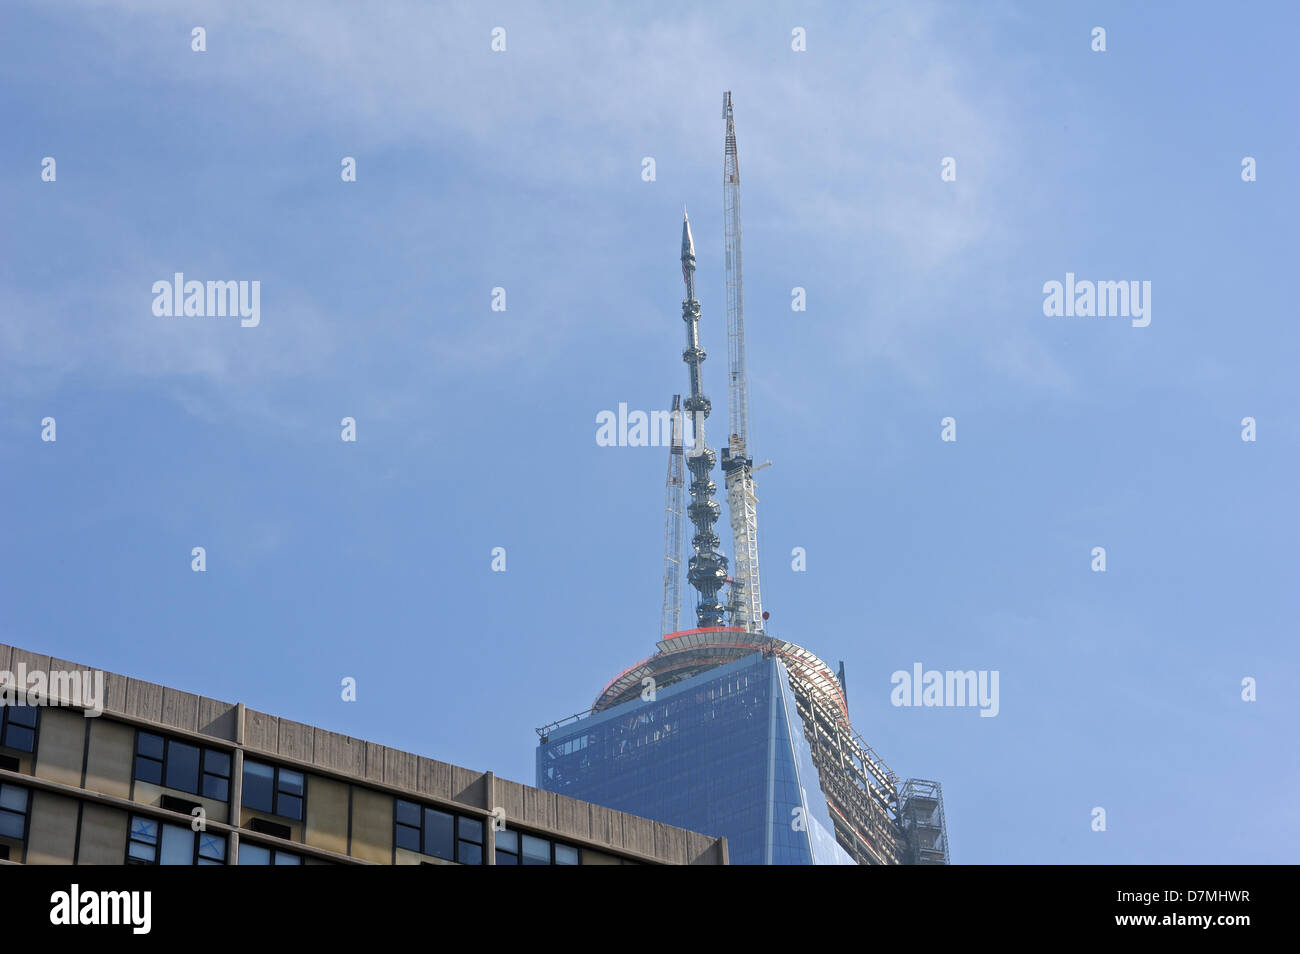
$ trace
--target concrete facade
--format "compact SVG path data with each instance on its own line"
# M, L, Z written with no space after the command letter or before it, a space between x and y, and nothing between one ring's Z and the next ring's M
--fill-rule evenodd
M727 842L500 778L221 701L105 672L102 716L89 718L72 705L39 705L33 751L0 745L0 810L0 862L36 864L124 864L130 857L177 858L192 837L195 863L237 863L241 845L249 845L242 860L277 852L290 864L454 864L417 846L436 842L431 828L449 825L454 857L470 863L514 863L511 852L533 858L549 842L551 859L580 859L580 864L727 864ZM90 667L0 644L0 672L42 672L95 671ZM275 811L243 804L244 774L251 767L259 777L274 770ZM167 761L160 757L161 783L140 777L138 750L160 737L166 741ZM181 777L194 757L199 789L168 787L173 767ZM203 833L196 832L196 806L203 810ZM397 824L403 811L417 827ZM20 829L22 838L4 836Z

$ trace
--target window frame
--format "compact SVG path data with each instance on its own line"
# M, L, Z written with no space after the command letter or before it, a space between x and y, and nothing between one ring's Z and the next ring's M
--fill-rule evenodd
M40 715L41 706L24 704L0 705L0 748L32 755L35 753L39 737ZM11 726L18 729L31 732L32 738L30 749L10 744L9 738ZM11 710L32 710L33 715L32 724L28 726L22 723L14 723L12 717Z
M305 856L298 853L252 840L241 838L236 861L236 866L305 866ZM242 856L246 848L254 848L267 853L268 860L265 864L258 862L245 862ZM277 860L280 856L286 856L297 860L286 864L282 863Z
M309 773L301 769L285 767L269 762L245 758L243 765L243 777L241 789L241 806L255 812L260 812L301 824L305 824L308 783ZM250 765L272 769L271 798L271 809L250 806L247 797L247 790ZM298 794L282 791L280 781L282 772L288 772L299 776L301 780L301 790ZM284 814L281 810L281 796L298 800L298 816Z
M206 831L194 831L191 827L170 822L150 815L132 812L128 816L127 836L123 864L137 866L165 866L161 861L164 834L167 828L175 829L191 837L190 861L187 866L206 866L215 865L224 866L229 863L230 844L228 836ZM219 838L222 845L222 856L219 860L204 852L204 837ZM156 832L152 841L136 836L135 827L138 820L156 825ZM140 844L152 849L153 855L151 860L131 855L132 844Z
M30 824L33 799L31 789L26 786L7 781L0 782L0 789L13 789L23 793L25 797L24 808L21 814L13 809L0 806L0 814L18 817L21 821L21 835L17 837L10 835L0 835L0 837L17 842L22 846L22 850L25 855L27 839L30 832Z
M445 862L470 866L482 866L488 863L486 827L489 819L464 814L439 805L434 805L401 798L394 798L393 831L394 859L398 850L412 851L423 856ZM451 859L428 850L427 815L430 811L450 816L452 820L451 845ZM401 806L409 806L418 811L419 826L401 820ZM415 832L420 847L412 848L399 840L404 828L408 832ZM462 844L478 850L478 861L462 861ZM463 830L478 824L478 840L462 835Z
M546 864L550 866L582 866L583 848L579 845L556 839L530 830L509 827L497 833L494 849L494 863L499 864L524 866L523 837L530 837L547 843L548 848ZM556 862L556 847L572 849L577 855L577 860L572 864ZM515 836L514 849L501 847L501 836L504 832ZM501 860L502 855L515 860Z
M196 742L170 736L163 733L136 728L131 768L133 793L135 783L140 782L202 798L229 804L233 770L234 757L232 752ZM196 770L196 790L192 791L168 784L168 768L172 743L198 749L198 762ZM161 759L141 752L141 742L146 737L160 739L164 745ZM141 760L156 764L160 781L155 782L140 775L139 766ZM207 794L206 783L209 777L225 782L225 798ZM209 768L209 755L225 757L226 767L224 775Z

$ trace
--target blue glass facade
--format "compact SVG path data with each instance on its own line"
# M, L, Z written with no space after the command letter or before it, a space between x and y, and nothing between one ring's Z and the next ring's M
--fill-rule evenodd
M659 690L653 701L633 700L558 729L537 749L537 787L707 834L727 836L732 864L776 864L853 863L837 842L795 706L785 666L777 659L755 654Z

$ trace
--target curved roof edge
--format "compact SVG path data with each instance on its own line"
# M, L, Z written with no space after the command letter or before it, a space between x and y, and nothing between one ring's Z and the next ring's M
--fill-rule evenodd
M600 711L629 700L640 694L645 677L654 678L657 686L667 686L704 671L756 652L770 653L782 659L791 675L806 685L812 694L820 697L831 711L839 713L847 726L848 722L847 700L835 674L828 664L807 649L790 642L737 627L706 627L671 633L657 644L658 652L623 670L603 688L592 707L593 711Z

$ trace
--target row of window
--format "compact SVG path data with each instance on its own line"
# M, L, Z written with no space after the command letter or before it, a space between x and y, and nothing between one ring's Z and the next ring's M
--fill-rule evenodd
M189 826L166 823L143 816L131 816L125 863L137 865L225 865L227 840L224 836L204 831L194 832Z
M301 855L279 849L274 849L252 843L240 841L238 853L238 864L242 866L253 865L303 865L303 859Z
M140 731L137 735L133 779L221 801L230 801L231 754L216 748L196 745L156 734ZM249 760L244 763L242 802L247 808L299 821L304 819L305 776L300 772Z
M213 748L203 747L142 731L137 733L133 779L223 801L228 801L231 772L231 757L228 752Z
M497 865L577 865L581 864L580 849L574 846L518 831L508 829L496 833L495 861Z
M484 820L438 810L407 801L395 800L395 844L433 857L478 866L484 863ZM228 841L224 835L206 832L194 832L190 827L135 814L130 818L125 863L135 865L225 865ZM580 865L580 848L508 828L497 833L495 859L497 865ZM28 789L5 783L0 786L0 837L22 840L25 836L29 797ZM303 865L303 857L295 853L244 841L239 846L238 865Z
M142 865L224 865L226 861L227 838L223 835L192 831L186 826L172 824L141 816L132 816L128 840L126 864ZM238 853L238 865L303 865L303 857L298 854L249 842L241 842Z
M232 766L230 752L137 730L132 779L220 801L229 801ZM485 864L485 820L396 799L394 815L394 843L398 847L443 860L470 865ZM188 826L165 823L139 815L131 817L126 864L226 864L226 837L193 832ZM246 759L243 771L242 802L246 808L302 822L307 783L303 772ZM580 865L580 848L512 829L496 833L495 864L522 865ZM34 748L37 706L0 706L0 746L31 752ZM24 839L29 797L25 788L0 784L0 837ZM300 855L249 843L240 845L239 863L257 865L303 864Z
M395 803L395 843L397 847L411 850L433 857L470 865L484 865L484 820L447 812L398 799Z

